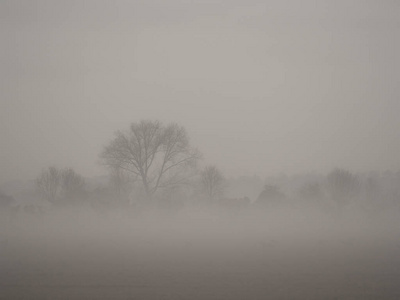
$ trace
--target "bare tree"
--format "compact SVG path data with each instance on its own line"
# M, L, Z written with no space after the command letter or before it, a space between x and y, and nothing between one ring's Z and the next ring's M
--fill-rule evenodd
M336 202L338 206L342 206L348 203L352 197L356 195L359 190L360 185L357 177L348 171L341 169L336 169L328 174L326 184L327 182L327 188L330 195L332 199Z
M50 167L47 169L42 171L42 172L35 182L37 188L40 194L48 201L52 203L55 203L59 195L61 188L61 171L54 167Z
M222 196L225 181L224 177L221 172L216 166L212 165L210 166L205 167L205 168L201 173L201 186L203 191L206 195L209 200L212 201L216 199L218 197Z
M85 191L85 181L83 177L75 172L73 169L69 168L67 169L66 169L61 172L62 194L63 198L69 202L78 200L78 199L82 197Z
M113 193L117 196L120 205L121 204L127 205L129 202L129 197L131 192L133 188L133 185L135 181L133 177L126 171L118 167L114 167L110 169L109 179L109 183Z
M318 182L313 182L311 183L307 183L304 185L299 189L299 193L300 197L306 200L321 200L322 197L323 199L323 191L320 183Z
M116 132L114 139L105 148L100 156L104 164L110 167L122 169L132 174L134 178L141 181L146 197L151 198L154 193L161 188L182 184L186 181L185 170L195 165L200 156L199 152L191 147L190 148L189 139L184 128L175 124L170 124L166 126L157 121L142 121L138 123L132 123L129 130L125 132L120 131Z
M69 168L62 170L60 170L54 167L50 167L42 172L36 180L36 186L40 194L48 201L54 204L68 203L74 200L78 200L81 196L82 198L85 188L85 183L84 178L73 170Z

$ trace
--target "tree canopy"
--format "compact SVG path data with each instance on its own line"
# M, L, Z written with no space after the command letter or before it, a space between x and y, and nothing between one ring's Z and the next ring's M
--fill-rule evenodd
M117 131L114 138L111 141L104 149L100 156L103 164L110 167L124 170L132 174L135 180L141 182L145 195L149 198L161 188L175 186L183 183L187 180L186 171L190 168L196 165L197 160L201 157L200 153L195 149L190 146L189 139L187 134L185 128L174 123L164 125L158 121L152 121L144 120L137 123L132 123L128 131Z

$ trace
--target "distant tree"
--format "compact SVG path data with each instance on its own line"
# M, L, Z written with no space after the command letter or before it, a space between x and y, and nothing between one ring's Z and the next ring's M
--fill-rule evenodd
M315 183L308 183L301 187L299 191L299 194L301 198L309 200L317 200L321 199L324 195L323 196L323 191L321 185L317 182L313 182Z
M61 180L62 196L66 203L71 203L80 200L84 196L85 190L85 181L83 177L75 172L73 169L69 168L61 171Z
M119 168L130 173L135 179L140 181L145 192L146 198L150 199L160 188L164 188L179 185L187 181L186 171L195 165L200 156L199 152L191 147L189 143L189 139L184 128L176 124L170 124L165 126L157 121L142 121L138 123L132 123L128 131L123 132L121 131L116 132L114 139L106 146L100 156L104 164L109 167Z
M54 167L50 167L47 169L43 170L35 182L37 188L42 197L48 201L53 204L71 204L79 200L84 196L85 188L85 181L83 177L70 168L60 170Z
M52 203L55 203L59 195L61 188L61 171L54 167L50 167L47 169L42 171L40 175L35 182L37 188L40 194L48 201Z
M129 173L121 168L117 167L110 168L109 182L111 189L115 195L118 199L119 204L124 205L128 205L129 201L129 197L131 192L133 188L133 185L135 181Z
M219 197L223 196L223 192L225 181L225 179L221 172L216 166L212 165L204 168L204 169L201 173L201 188L202 190L205 194L208 199L208 200L212 201Z
M284 193L280 190L278 186L274 185L266 184L263 190L258 197L256 201L256 205L274 205L281 204L283 199L285 199L285 197Z
M326 182L327 190L332 199L337 203L337 205L341 207L347 204L358 192L360 187L358 177L346 170L340 169L336 169L327 175Z

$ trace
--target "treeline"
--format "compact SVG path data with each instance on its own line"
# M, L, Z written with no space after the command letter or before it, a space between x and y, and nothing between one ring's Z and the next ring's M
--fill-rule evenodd
M355 212L356 211L370 215L377 215L384 212L391 211L396 211L400 212L400 172L395 173L389 171L381 173L377 172L364 173L356 174L344 169L335 169L325 175L313 176L308 175L288 177L277 180L270 180L275 183L267 183L258 197L256 202L261 206L270 207L285 205L296 208L311 208L332 213L340 213L347 210Z
M376 215L389 211L400 211L400 172L396 173L391 172L362 174L355 174L343 169L336 169L325 175L314 176L304 175L276 177L264 180L265 184L261 186L262 179L255 177L246 177L226 179L216 166L208 166L196 172L187 184L161 190L149 201L141 187L140 182L135 181L127 174L118 170L112 170L104 182L88 182L80 175L71 169L58 169L52 166L44 170L35 181L35 189L31 191L32 197L42 201L26 202L22 205L12 196L0 191L0 211L8 211L41 214L52 209L56 209L84 207L99 213L120 209L137 213L150 206L173 210L178 210L187 206L192 206L224 210L228 212L250 209L261 210L271 210L279 208L311 209L329 213L340 213L347 210L358 211L367 215ZM240 185L247 187L239 193L235 192ZM247 192L257 196L250 198L242 194Z
M352 208L371 214L390 209L400 210L400 173L387 173L354 174L344 169L336 169L323 176L315 176L305 175L294 178L284 177L277 180L267 179L264 186L258 189L260 178L242 178L235 181L226 178L221 170L215 165L201 165L202 155L196 148L192 147L185 129L174 123L165 125L157 121L143 121L133 124L126 131L118 131L99 155L101 163L108 172L108 178L106 182L90 184L79 174L70 168L60 169L53 166L43 170L35 180L35 190L32 196L39 198L50 207L64 208L69 207L87 207L98 212L105 212L112 209L120 209L136 211L150 207L158 207L177 209L190 205L226 209L271 209L275 207L312 208L328 211L340 212ZM0 206L3 211L17 206L14 198L0 192ZM251 199L245 195L232 194L233 189L243 183L251 187L249 193L256 196ZM36 208L39 204L24 204L27 211L42 212L43 208Z

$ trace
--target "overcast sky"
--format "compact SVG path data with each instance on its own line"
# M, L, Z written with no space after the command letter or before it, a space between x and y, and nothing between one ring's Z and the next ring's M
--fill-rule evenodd
M335 167L343 167L355 171L400 169L400 65L399 61L400 1L336 1L256 1L242 0L72 1L0 1L1 66L0 77L0 182L16 179L32 179L46 166L71 167L86 177L107 173L98 163L98 154L112 137L115 130L127 128L129 123L147 119L157 119L167 123L173 121L185 126L193 144L204 153L204 163L215 163L228 175L268 175L277 173L326 172Z

